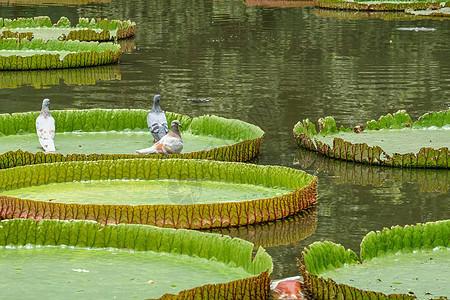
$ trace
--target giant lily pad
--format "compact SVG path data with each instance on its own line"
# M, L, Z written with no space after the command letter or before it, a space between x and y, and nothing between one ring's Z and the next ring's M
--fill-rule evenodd
M308 150L299 148L294 159L294 164L298 164L305 170L309 168L313 168L315 174L322 171L331 172L334 184L345 184L349 183L356 184L363 186L371 185L377 187L384 185L387 182L402 182L411 183L419 186L421 192L439 192L444 194L448 192L450 188L450 175L447 169L440 169L398 168L384 167L361 164L356 164L351 162L329 158Z
M370 232L363 240L361 244L361 263L353 251L345 250L343 246L328 242L312 244L302 255L305 265L300 264L306 288L310 291L315 299L436 299L450 296L450 220L446 220L403 227L397 226L377 232Z
M320 129L318 133L314 124L307 119L297 123L294 127L293 133L299 147L315 150L330 157L340 159L369 164L403 167L450 168L450 110L428 113L420 117L416 122L412 122L408 114L404 111L399 111L392 115L381 116L378 121L373 120L368 122L365 129L358 127L352 129L342 127L338 129L333 117L327 117L319 120Z
M117 62L121 54L120 46L112 43L85 42L75 41L64 41L50 40L46 42L39 39L34 39L30 41L25 39L20 40L12 39L0 39L0 70L22 70L45 69L67 68L84 67L111 64Z
M56 163L26 166L0 170L0 218L62 219L84 219L97 221L103 224L120 223L146 224L167 227L196 229L245 225L276 220L295 214L315 204L317 178L302 171L276 166L263 166L202 160L154 159L135 159L131 160Z
M377 1L356 1L350 0L346 1L338 0L315 0L316 7L332 9L357 10L372 11L403 11L407 9L423 10L428 9L438 10L444 7L450 7L450 2L446 1L439 2L437 1L422 0L406 1L401 0L397 1L393 0L383 1L385 0Z
M26 37L29 39L33 38L45 40L67 40L90 41L104 41L121 39L130 37L134 35L136 23L129 21L125 21L101 19L94 19L80 18L76 27L71 27L70 21L65 17L61 17L58 22L53 24L49 17L45 16L31 18L5 19L0 18L0 36L9 37Z
M151 226L137 225L112 225L102 226L95 222L81 221L42 220L38 222L31 220L16 219L0 221L0 264L2 297L11 299L26 298L50 298L129 299L135 298L190 299L268 299L270 281L269 276L272 269L272 260L262 247L252 258L253 245L243 240L187 230L164 229Z
M56 123L56 133L55 142L57 154L44 153L39 151L35 129L35 120L40 112L5 114L0 114L0 169L23 165L50 162L80 160L102 160L126 158L161 157L157 155L136 155L136 150L149 147L153 139L147 127L146 118L149 110L111 110L93 109L91 110L51 111ZM171 158L193 158L243 162L251 160L258 155L261 141L264 132L258 127L242 121L212 116L203 116L192 119L188 116L165 112L169 123L176 118L182 123L183 153L167 156Z

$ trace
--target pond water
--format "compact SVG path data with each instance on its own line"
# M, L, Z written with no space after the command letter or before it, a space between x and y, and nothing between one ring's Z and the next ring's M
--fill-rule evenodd
M449 170L431 171L413 170L400 176L386 168L370 167L355 170L352 164L342 163L337 167L326 168L317 154L297 151L292 134L293 125L306 117L316 122L318 118L331 115L339 125L349 126L362 125L367 121L405 108L413 119L429 111L447 109L450 103L450 20L403 20L404 14L345 13L319 10L309 7L289 7L283 8L248 5L242 1L182 0L129 0L66 6L1 6L0 16L10 18L49 15L53 22L66 15L74 25L80 17L105 17L111 19L129 19L137 23L135 39L120 42L125 49L113 76L101 76L95 72L87 71L75 82L68 73L60 81L42 79L42 85L33 86L14 72L0 72L0 109L0 113L20 112L40 109L43 98L52 99L51 109L82 108L125 108L150 109L154 94L161 93L165 99L162 109L192 116L213 114L228 118L236 118L258 125L266 132L258 164L281 165L307 171L319 177L319 196L313 227L305 227L306 235L293 235L301 238L277 245L273 240L267 250L274 260L273 280L300 274L295 259L300 256L304 247L316 241L332 240L358 252L362 237L369 231L397 225L411 224L450 218ZM52 79L58 70L39 73ZM193 98L206 98L212 101L184 101ZM435 30L407 30L403 28L426 28ZM102 79L93 86L90 73L96 79ZM26 84L15 84L14 79Z

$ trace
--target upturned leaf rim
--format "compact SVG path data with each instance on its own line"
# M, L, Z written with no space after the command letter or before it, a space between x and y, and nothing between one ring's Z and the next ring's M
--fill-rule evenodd
M96 222L75 220L70 221L60 220L48 220L12 219L0 221L0 246L13 245L17 246L34 245L57 245L76 246L86 248L125 248L138 251L151 251L178 254L216 260L235 267L241 267L253 276L239 280L218 284L210 284L183 291L177 295L165 294L159 299L186 299L186 297L200 297L206 294L212 298L216 295L226 295L225 299L267 299L270 287L270 274L273 268L272 259L261 246L254 256L252 252L253 244L242 239L214 234L182 229L177 230L144 225L119 224L115 225L102 225Z
M450 244L449 236L450 230L450 220L441 220L441 221L422 223L410 226L395 226L378 231L371 231L362 239L359 259L356 253L349 249L345 249L342 245L328 241L322 242L316 242L310 245L302 251L302 261L297 259L304 281L304 285L309 293L316 299L332 300L337 299L376 299L409 300L416 299L416 296L407 294L386 294L379 292L364 290L345 284L339 284L329 278L325 278L321 276L322 273L342 267L346 264L359 264L377 257L399 253L412 253L418 250L431 250L437 247L449 248ZM445 295L443 295L433 299L446 299Z
M181 180L202 180L261 185L268 187L285 187L293 192L270 198L233 202L223 202L211 204L167 205L118 205L72 204L38 201L9 197L0 195L0 218L9 219L19 218L44 219L59 219L68 220L72 219L91 220L104 224L117 224L121 223L154 225L160 227L198 229L229 227L254 224L281 219L296 214L313 206L317 198L317 177L299 170L278 166L264 166L231 162L221 162L206 160L165 159L123 159L112 161L86 161L31 165L0 170L0 190L9 190L34 185L89 180L137 179L142 180L168 179Z
M25 50L32 55L22 56L13 54L11 55L4 55L0 52L0 71L13 71L26 70L49 69L74 68L97 66L117 63L122 52L119 45L108 42L102 43L94 42L64 41L50 40L46 41L38 39L29 40L25 39L20 40L16 39L0 39L0 50L17 51ZM42 50L48 51L48 53L40 54Z

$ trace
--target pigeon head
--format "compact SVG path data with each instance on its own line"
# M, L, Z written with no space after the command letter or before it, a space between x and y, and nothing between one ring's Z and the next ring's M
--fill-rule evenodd
M42 107L44 108L45 106L47 109L50 103L50 99L44 99L43 102Z
M179 127L183 128L182 127L179 121L177 120L173 120L171 123L171 129L178 129L179 131L178 127Z
M158 94L154 96L154 103L159 103L160 100L162 100L161 95Z

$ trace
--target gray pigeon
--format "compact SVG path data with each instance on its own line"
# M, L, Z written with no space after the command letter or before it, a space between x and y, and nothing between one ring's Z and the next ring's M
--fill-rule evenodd
M41 111L39 115L36 120L36 129L39 140L40 143L45 152L54 152L55 150L54 142L55 132L55 119L51 116L49 108L50 100L44 98Z
M169 133L163 137L151 147L135 151L139 154L158 154L166 156L166 155L180 153L183 148L183 142L181 137L181 133L178 127L182 127L178 120L173 120L171 123L171 129Z
M161 99L161 95L154 95L154 101L153 106L150 112L147 117L147 121L148 127L150 131L154 138L154 142L158 141L164 136L168 133L168 126L166 117L164 112L161 108L159 103Z

